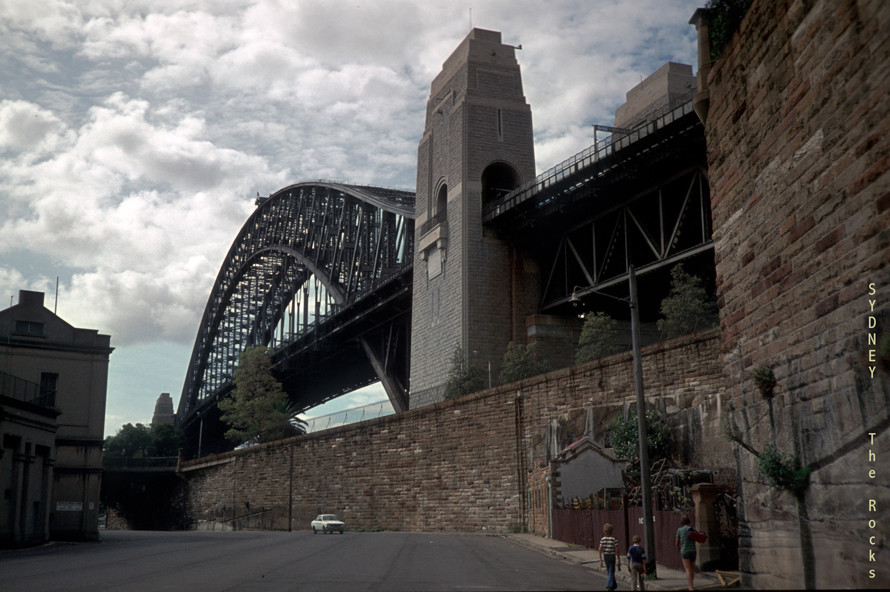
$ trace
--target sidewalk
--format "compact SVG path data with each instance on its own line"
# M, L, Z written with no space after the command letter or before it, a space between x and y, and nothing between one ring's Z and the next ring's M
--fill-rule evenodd
M546 554L561 558L602 574L605 580L605 571L600 571L599 553L597 549L584 547L531 534L518 533L507 535L508 539ZM684 572L666 567L659 564L657 568L657 580L646 580L645 585L647 590L687 590L686 576ZM707 572L700 572L695 575L694 586L696 590L705 590L724 589L714 574ZM626 566L626 562L622 562L622 568L620 572L615 572L619 590L631 590L631 576Z

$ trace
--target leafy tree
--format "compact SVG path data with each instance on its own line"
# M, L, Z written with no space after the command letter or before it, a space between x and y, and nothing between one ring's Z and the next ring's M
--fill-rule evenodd
M451 358L448 379L446 383L444 399L450 399L481 390L485 385L484 371L481 368L468 366L462 349L460 345L456 345Z
M168 424L162 424L151 426L139 423L135 424L127 423L114 435L106 438L103 445L103 458L110 460L138 457L166 457L177 456L180 448L184 447L186 441L181 431Z
M116 459L131 458L135 456L150 456L149 451L153 445L151 434L151 427L140 423L135 424L127 423L120 428L115 436L110 436L105 439L103 446L103 457L107 459Z
M639 455L639 437L637 417L637 411L632 411L626 419L620 418L610 427L611 433L611 442L617 458L628 459L638 463ZM646 425L649 449L648 450L650 463L668 457L671 442L669 426L662 416L654 409L649 409L646 414Z
M535 343L531 343L524 346L511 341L504 356L499 378L502 384L516 381L549 371L549 365L546 361L537 359Z
M710 306L705 289L702 285L701 279L686 273L680 264L671 269L671 286L670 295L662 301L660 310L664 318L657 321L657 326L664 338L676 337L715 326L717 322L717 316Z
M218 402L222 420L230 426L225 435L232 441L238 443L253 443L266 442L304 433L306 429L305 422L297 418L297 410L289 400L280 383L272 374L271 349L263 347L251 347L242 351L233 377L234 389L229 397Z
M161 457L177 456L180 449L185 447L186 441L182 431L169 424L158 424L151 426L151 431L153 442L153 455Z
M615 342L615 338L618 332L618 322L606 313L599 312L586 316L582 329L574 362L578 364L609 355L621 351L622 347Z

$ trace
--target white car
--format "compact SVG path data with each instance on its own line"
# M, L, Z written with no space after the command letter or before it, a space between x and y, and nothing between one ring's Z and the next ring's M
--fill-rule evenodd
M341 534L343 534L345 530L345 524L336 515L330 514L320 514L311 523L311 528L314 534L316 534L320 531L324 533L331 533L337 531Z

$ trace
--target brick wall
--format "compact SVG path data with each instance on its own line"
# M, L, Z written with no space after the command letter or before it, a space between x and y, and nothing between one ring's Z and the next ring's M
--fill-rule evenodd
M547 424L556 423L559 448L583 432L587 411L593 409L600 438L623 410L634 406L631 355L625 353L420 409L269 444L183 463L181 473L187 486L187 514L196 522L286 530L291 516L293 529L305 529L318 512L338 512L351 529L504 532L527 523L528 474L547 457ZM714 330L644 348L644 383L649 403L673 414L681 440L690 434L697 442L692 460L698 465L716 469L729 464L729 445L720 433L719 412L722 377L719 361L719 334Z
M890 531L890 522L868 512L868 499L877 499L883 508L890 504L890 474L882 469L872 480L867 469L885 466L890 455L888 362L868 343L869 335L886 344L890 317L890 112L890 4L883 0L754 1L737 35L709 74L710 109L706 124L724 364L733 419L746 446L737 448L738 469L743 483L744 519L740 543L743 583L757 587L889 587L890 576L884 544ZM801 500L768 484L753 453L772 444L814 468L808 488ZM772 400L760 396L752 380L754 367L772 366L779 384ZM875 316L877 327L869 329L868 316ZM871 551L878 551L878 563L869 560ZM868 572L883 563L873 579ZM878 434L870 446L869 431Z

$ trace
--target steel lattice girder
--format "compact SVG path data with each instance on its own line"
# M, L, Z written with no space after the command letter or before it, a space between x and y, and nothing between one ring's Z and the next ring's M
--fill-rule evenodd
M626 284L629 265L633 264L639 273L665 267L713 248L709 192L706 172L701 167L691 167L629 198L622 199L614 208L606 210L590 220L562 234L552 259L541 303L542 310L561 306L588 293L602 290L617 284Z
M181 425L193 415L202 403L218 396L230 382L241 350L250 346L274 346L280 350L316 328L326 318L375 290L377 286L412 266L414 194L406 191L323 182L309 182L292 185L257 201L258 205L235 239L214 283L198 330L177 413Z

